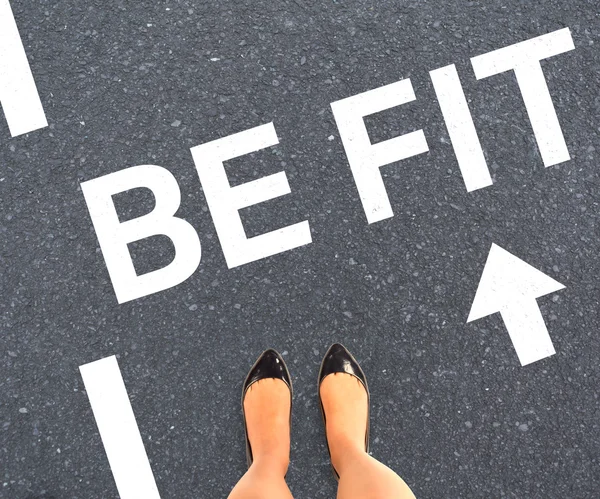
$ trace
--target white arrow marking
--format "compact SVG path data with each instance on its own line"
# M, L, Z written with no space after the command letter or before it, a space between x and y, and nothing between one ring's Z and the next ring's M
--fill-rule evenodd
M497 245L492 244L472 306L467 323L499 312L505 323L521 364L526 365L550 356L556 353L536 300L538 298L566 287Z

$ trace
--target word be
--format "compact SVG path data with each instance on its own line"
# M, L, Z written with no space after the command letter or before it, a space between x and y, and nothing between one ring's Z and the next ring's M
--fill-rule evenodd
M118 301L122 303L170 288L182 282L194 273L201 260L201 244L195 229L186 221L175 216L181 197L177 181L167 169L155 165L138 165L85 182L81 186ZM308 244L312 242L309 222L305 221L251 238L246 237L239 210L292 192L284 171L243 184L230 187L223 162L278 144L278 138L272 122L191 148L192 155L228 267L232 268ZM364 120L366 116L410 102L416 98L409 78L334 102L331 106L369 225L394 216L379 168L383 166L429 151L424 132L419 130L375 144L370 141ZM568 27L472 58L471 61L477 80L508 71L514 71L545 167L568 161L570 157L539 61L575 49ZM450 65L429 72L467 190L471 191L491 185L492 181L455 66ZM137 276L127 246L132 242L158 234L167 235L177 251L174 260L163 268ZM157 202L152 213L121 223L118 219L112 196L126 190L143 187L151 189Z

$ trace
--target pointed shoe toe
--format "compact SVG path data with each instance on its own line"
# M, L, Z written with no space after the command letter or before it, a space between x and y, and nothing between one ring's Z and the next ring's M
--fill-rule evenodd
M338 373L347 373L357 378L363 385L367 394L367 424L365 436L365 451L369 453L370 415L370 395L365 374L356 360L350 352L342 344L336 343L329 348L324 357L320 369L318 379L318 391L320 407L324 426L326 432L326 417L320 393L320 387L325 377L331 374ZM332 470L335 477L338 481L340 477L332 463ZM327 441L328 452L331 460L331 452Z
M282 379L291 390L291 377L282 356L278 352L273 349L266 349L259 357L248 373L243 387L244 395L248 389L253 383L262 379L271 378Z
M243 384L242 395L242 409L244 421L244 426L246 442L246 448L247 466L250 467L253 461L253 456L248 434L244 404L244 399L248 390L254 383L263 379L271 378L280 379L286 384L290 391L290 432L291 430L291 399L293 392L291 376L282 356L275 349L266 349L258 358L250 370Z
M327 351L322 362L319 375L319 386L327 375L335 373L346 373L354 376L358 378L368 391L366 377L359 364L349 351L342 345L338 343L334 343Z

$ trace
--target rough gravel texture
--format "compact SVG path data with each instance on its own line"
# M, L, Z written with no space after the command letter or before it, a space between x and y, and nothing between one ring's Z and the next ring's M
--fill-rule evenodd
M600 28L597 3L591 0L505 1L224 0L214 1L40 1L10 0L50 126L12 139L5 120L0 118L0 495L8 499L78 499L119 497L77 366L116 354L162 498L225 498L246 468L239 390L250 365L267 346L283 353L295 382L289 485L296 498L335 498L316 392L317 368L328 345L339 340L354 353L367 375L371 390L371 453L399 473L420 498L596 498L600 489L599 357L600 235L598 195ZM195 226L202 242L202 263L191 278L170 290L118 305L79 183L140 163L161 165L174 173L183 194L179 215ZM234 269L228 270L190 153L192 146L273 121L280 145L227 163L231 185L285 170L293 193L241 211L248 236L308 219L314 243ZM409 77L418 100L366 119L373 142L423 128L430 152L381 168L395 217L368 225L331 111L330 102ZM491 243L498 244L565 285L565 289L538 300L557 354L522 368L499 313L466 325L467 317ZM544 168L513 73L476 81L469 57L569 26L576 49L541 63L572 159L554 167ZM456 63L494 181L493 186L467 193L428 74L429 70ZM156 236L130 246L139 273L166 265L174 257L172 243ZM153 208L153 196L141 189L114 197L122 219L137 217Z

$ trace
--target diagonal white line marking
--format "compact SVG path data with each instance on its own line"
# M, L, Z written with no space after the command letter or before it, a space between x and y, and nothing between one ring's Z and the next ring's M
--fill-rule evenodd
M46 118L37 89L12 11L9 0L0 0L0 101L12 137L27 133L48 126Z
M99 431L121 499L161 499L154 478L119 367L115 355L79 367Z

